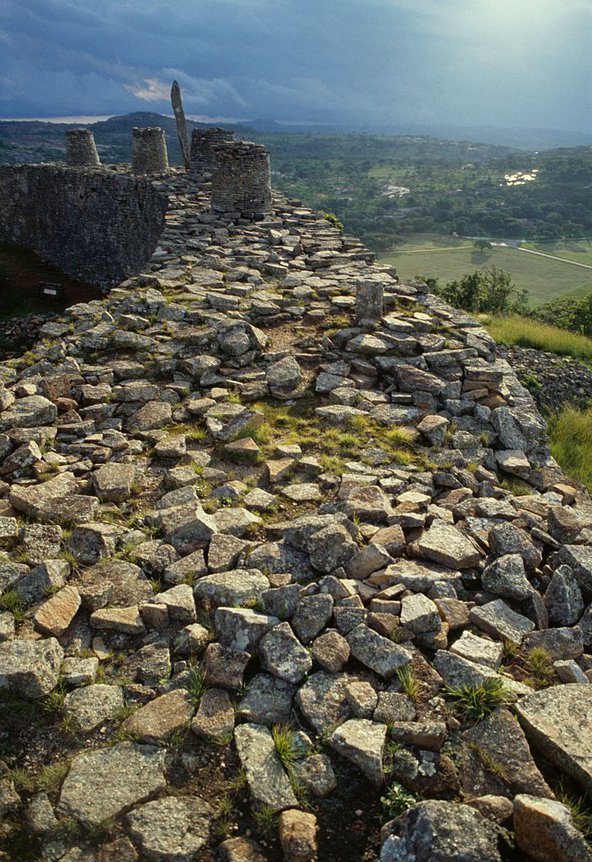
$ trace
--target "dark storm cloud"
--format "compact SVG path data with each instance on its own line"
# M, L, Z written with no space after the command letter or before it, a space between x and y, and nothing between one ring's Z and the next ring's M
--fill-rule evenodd
M589 128L591 12L588 0L482 0L176 0L172 3L138 0L3 0L0 22L0 114L4 117L88 113L120 113L133 110L169 111L168 93L173 76L180 79L188 113L245 118L373 123L404 121L473 123Z

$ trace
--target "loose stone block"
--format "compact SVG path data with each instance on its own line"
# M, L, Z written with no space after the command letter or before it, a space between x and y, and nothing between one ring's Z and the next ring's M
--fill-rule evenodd
M356 283L356 305L355 309L356 319L358 323L364 320L378 321L383 317L383 302L384 286L382 282L366 280L358 280Z

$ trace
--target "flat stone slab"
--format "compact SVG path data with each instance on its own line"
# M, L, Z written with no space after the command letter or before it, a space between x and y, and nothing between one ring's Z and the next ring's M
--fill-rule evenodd
M175 731L182 730L191 720L193 713L193 705L189 692L179 689L160 696L146 704L126 719L121 728L143 742L157 743L170 737Z
M60 667L64 654L63 649L54 637L37 641L19 640L0 643L0 690L8 689L17 695L30 698L39 698L51 692L57 685Z
M347 634L346 638L351 650L351 654L367 667L373 670L385 679L391 678L395 673L397 669L411 662L413 656L407 649L394 643L362 623Z
M530 742L555 764L561 770L567 773L580 783L586 792L592 792L592 686L584 684L566 684L548 688L534 693L523 699L516 707L518 717Z
M116 685L95 684L76 689L67 695L64 702L64 706L68 713L74 717L79 728L84 732L92 731L106 720L115 718L124 705L124 700L121 688Z
M122 742L112 748L82 753L74 759L62 786L58 808L59 813L66 816L72 816L83 823L92 825L116 816L124 809L138 803L167 787L164 776L165 750L154 747Z
M148 802L127 814L126 818L131 836L138 845L146 858L155 862L193 862L201 849L209 840L210 822L216 814L209 804L199 797L169 797Z
M417 542L417 548L422 557L453 569L461 569L472 568L479 563L481 556L474 544L458 530L454 526L435 520L429 529L423 533Z
M366 776L373 783L377 786L381 785L384 779L383 766L383 755L386 738L387 728L386 724L378 723L363 718L347 720L330 736L330 745L338 752L355 764Z
M270 730L263 725L245 724L235 728L235 741L242 765L245 770L251 794L254 800L261 805L267 805L275 812L288 808L297 807L298 803L293 791L288 777L279 759Z
M196 602L207 600L218 606L239 606L251 601L259 599L262 592L270 587L268 578L261 572L257 570L236 569L230 572L226 572L205 576L199 579L194 590Z
M348 677L344 674L333 674L323 671L319 671L309 677L297 692L296 701L305 718L318 734L322 735L333 730L350 716L350 709L347 697L347 691Z

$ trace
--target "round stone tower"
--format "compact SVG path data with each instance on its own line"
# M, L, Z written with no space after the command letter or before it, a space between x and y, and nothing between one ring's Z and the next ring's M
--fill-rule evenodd
M263 145L249 142L233 142L219 145L216 149L214 174L212 180L212 209L217 212L236 215L252 219L271 211L271 185L269 153Z
M100 165L100 162L93 134L89 129L73 129L65 132L66 154L66 164L70 167L96 167Z
M169 166L165 136L165 130L155 127L132 128L132 171L137 174L163 174L168 172Z
M213 173L215 165L215 148L221 144L233 141L234 137L234 133L219 127L211 128L195 128L192 132L190 159L190 171L201 174L209 174Z

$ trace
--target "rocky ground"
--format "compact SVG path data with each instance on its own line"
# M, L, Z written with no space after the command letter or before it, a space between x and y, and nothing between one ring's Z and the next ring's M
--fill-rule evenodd
M401 284L361 246L300 205L275 196L275 214L252 224L210 214L207 189L175 173L160 184L171 195L167 229L147 271L116 288L103 300L71 307L62 320L47 322L33 351L0 367L0 747L0 859L75 862L274 862L371 862L482 862L592 859L584 834L592 776L592 504L548 456L543 423L531 397L479 324L428 294L423 283ZM356 288L377 280L385 286L385 314L379 322L356 322Z

